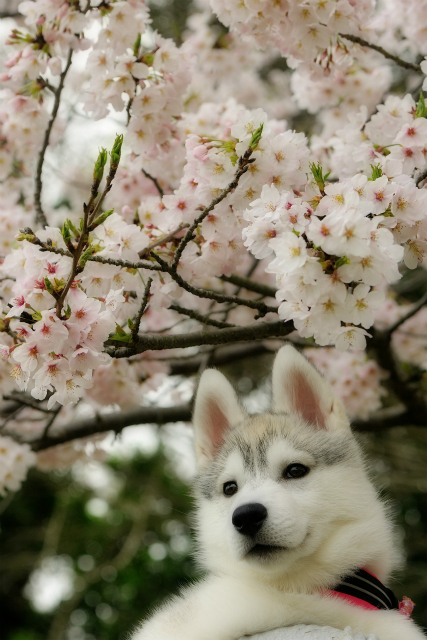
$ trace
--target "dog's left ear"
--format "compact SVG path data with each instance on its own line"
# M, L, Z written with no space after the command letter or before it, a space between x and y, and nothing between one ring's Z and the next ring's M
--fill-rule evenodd
M340 430L344 428L349 428L349 421L346 415L344 407L340 399L334 394L330 385L312 365L295 349L287 344L278 351L274 364L272 377L273 397L273 410L298 414L310 425L317 429Z
M226 431L242 421L246 415L239 403L235 391L224 375L213 369L207 369L202 374L198 388L195 402L193 420L195 431L195 448L197 464L201 467L209 463L215 456L218 450L223 443Z

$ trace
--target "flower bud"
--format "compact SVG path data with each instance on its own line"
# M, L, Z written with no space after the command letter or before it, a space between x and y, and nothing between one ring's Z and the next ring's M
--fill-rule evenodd
M101 148L97 160L96 159L93 175L93 179L98 182L101 182L103 175L104 168L107 160L107 151L105 148Z
M110 169L116 170L118 167L120 161L122 144L123 142L123 134L119 134L121 135L117 135L110 155Z

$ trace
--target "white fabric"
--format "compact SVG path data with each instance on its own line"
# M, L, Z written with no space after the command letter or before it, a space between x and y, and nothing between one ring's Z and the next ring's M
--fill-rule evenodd
M339 630L328 627L322 627L315 625L298 625L296 626L277 629L251 636L245 636L243 640L378 640L377 636L370 634L366 636L359 632L353 632L349 626L344 630Z

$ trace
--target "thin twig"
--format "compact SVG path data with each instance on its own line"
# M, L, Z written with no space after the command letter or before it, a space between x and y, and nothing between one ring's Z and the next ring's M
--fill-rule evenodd
M203 324L213 326L217 328L227 328L237 326L232 324L225 322L215 320L203 315L198 313L191 309L184 308L179 305L175 304L171 304L168 308L175 311L180 314L185 315Z
M51 410L44 407L39 406L36 401L32 401L26 398L22 397L18 395L3 395L3 399L14 401L31 408L44 413L51 414Z
M142 317L145 312L146 311L150 295L150 290L153 280L150 276L145 287L144 293L138 313L134 321L134 325L131 332L132 336L132 342L137 342L139 330Z
M183 252L188 243L194 238L193 233L198 226L216 206L218 204L234 189L238 186L239 179L248 169L251 161L250 158L253 152L252 148L249 146L247 150L243 156L239 158L238 165L233 181L224 189L218 197L214 198L208 206L204 208L202 212L193 222L186 233L175 253L174 259L171 265L172 271L176 272Z
M406 69L422 73L420 65L414 63L408 62L392 54L383 48L377 45L369 43L369 42L357 36L349 34L339 34L340 37L344 38L360 45L366 47L370 48L380 53L385 57L393 61L400 66Z
M48 437L49 430L55 420L60 412L63 408L63 406L59 404L59 407L52 412L51 411L52 414L50 418L45 425L41 439L43 441L45 441Z
M241 288L258 293L267 297L275 298L276 289L265 284L256 282L247 277L232 274L229 276L223 275L219 278L224 281L235 285Z
M152 181L156 188L161 198L163 197L164 193L163 189L162 188L158 182L158 180L142 168L141 170L145 177Z
M262 317L270 312L277 313L277 307L267 306L261 299L260 301L244 299L236 296L230 296L218 293L213 291L195 287L187 282L163 260L156 254L153 253L151 254L160 265L163 271L169 273L175 282L181 286L185 290L200 298L209 299L222 303L223 302L228 302L258 310L258 314L257 317Z
M83 269L79 265L79 261L85 246L87 244L88 228L89 216L90 212L88 207L85 205L84 210L83 224L79 240L72 258L72 264L70 274L68 280L57 301L56 308L56 313L59 319L61 318L62 308L67 294L78 272Z
M416 183L417 188L419 184L424 181L427 177L427 168L417 177L416 182Z
M44 213L41 202L42 184L42 172L45 155L50 139L51 130L56 119L59 108L61 95L64 85L65 79L71 65L72 60L73 50L70 48L68 55L66 66L60 76L60 81L55 93L55 99L50 119L45 133L43 143L38 158L35 179L34 202L36 213L36 222L40 224L44 227L48 226L48 222Z
M162 271L160 265L141 262L134 262L100 256L89 256L86 261L100 262L98 263L107 264L129 269L147 269L157 271ZM44 252L49 252L63 256L73 258L73 254L68 251L58 247L52 247L41 241L39 238L35 237L33 243L40 247L40 250Z
M427 291L419 300L418 302L414 304L410 310L393 324L385 330L386 333L391 334L394 332L409 319L415 315L422 307L427 305Z
M150 252L150 251L158 246L165 244L175 237L175 235L184 229L189 227L189 223L181 223L176 229L165 235L157 239L149 245L144 249L139 252L139 257L142 258Z

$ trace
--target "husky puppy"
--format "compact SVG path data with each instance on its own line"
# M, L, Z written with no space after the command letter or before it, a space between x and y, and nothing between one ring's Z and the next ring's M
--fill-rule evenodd
M375 635L381 640L423 640L424 635L409 618L396 610L369 609L350 603L334 590L339 583L361 569L385 583L399 558L394 547L390 519L367 475L361 451L352 433L342 404L323 377L292 346L285 346L278 353L274 363L272 384L273 394L272 411L250 417L242 408L232 387L223 375L215 370L206 370L201 377L194 410L195 442L198 471L196 494L197 499L198 559L209 575L167 602L133 634L133 640L237 640L242 636L298 624L328 625L340 629L350 626L354 631Z

